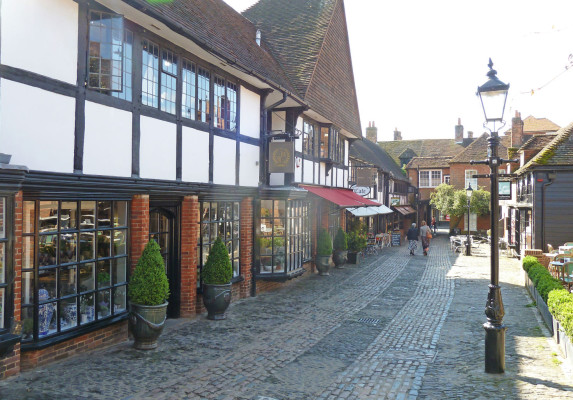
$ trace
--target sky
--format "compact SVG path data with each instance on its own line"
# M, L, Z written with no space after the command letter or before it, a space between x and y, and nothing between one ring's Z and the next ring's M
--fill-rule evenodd
M372 120L378 128L378 140L393 140L393 131L397 128L402 134L403 140L431 138L453 138L458 117L464 127L464 134L471 130L477 136L485 132L483 111L475 90L487 81L488 63L490 56L499 79L510 85L505 114L506 125L500 133L511 127L511 118L519 111L523 120L530 115L539 118L547 118L562 127L573 122L573 0L491 0L471 1L449 0L412 0L396 1L374 0L344 0L355 81L363 134ZM257 2L257 0L224 0L239 12Z

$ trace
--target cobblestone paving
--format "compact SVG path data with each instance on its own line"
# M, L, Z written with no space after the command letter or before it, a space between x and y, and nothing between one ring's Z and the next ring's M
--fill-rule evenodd
M571 375L567 378L536 316L534 309L525 307L531 301L524 291L518 262L502 258L501 280L508 330L506 344L507 373L500 376L483 373L484 332L482 327L489 275L489 259L484 257L452 257L445 234L434 240L429 257L407 255L406 246L384 249L379 257L370 256L360 265L332 271L329 277L310 276L282 289L231 304L226 321L207 321L203 315L193 320L170 320L157 350L142 352L133 350L128 343L40 368L0 383L0 399L260 399L329 399L538 398L573 398Z

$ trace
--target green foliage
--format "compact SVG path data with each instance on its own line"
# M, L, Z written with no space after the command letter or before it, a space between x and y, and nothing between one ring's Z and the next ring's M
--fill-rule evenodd
M366 248L367 244L367 235L363 233L356 231L351 231L348 235L347 241L348 245L348 250L353 253L357 253L361 251Z
M552 276L548 270L538 262L530 266L528 274L530 278L534 284L539 294L547 304L548 300L548 296L551 291L557 289L562 289L563 287L560 281Z
M143 252L137 264L129 283L129 295L132 303L143 305L159 305L165 303L169 296L169 286L168 279L166 275L165 268L159 245L154 240L150 240L145 247Z
M333 251L332 246L332 240L330 235L327 230L323 228L320 232L318 237L317 248L317 256L326 256L331 255Z
M465 189L457 190L452 186L444 183L436 187L435 191L431 193L430 203L437 209L444 214L448 214L455 217L460 217L467 213L467 197ZM480 188L473 190L470 202L470 211L481 216L489 214L490 193Z
M227 248L220 237L218 237L212 246L206 262L201 271L201 277L204 284L226 284L230 283L233 275L232 267Z
M572 340L573 336L573 294L564 289L554 290L549 293L547 304L550 312L560 323L568 337Z
M529 273L529 270L533 265L538 264L538 260L536 257L532 256L525 256L522 262L522 266L525 271Z
M340 250L344 251L347 250L348 246L347 241L347 236L343 229L339 227L339 228L334 240L334 249L336 250Z
M451 210L453 209L454 201L454 194L455 190L453 186L445 183L443 183L436 187L434 191L431 194L430 199L430 203L443 214L448 214L452 215Z

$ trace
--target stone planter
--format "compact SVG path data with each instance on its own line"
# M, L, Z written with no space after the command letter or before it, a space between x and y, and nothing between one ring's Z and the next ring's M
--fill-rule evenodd
M350 250L347 255L347 263L352 264L359 264L362 258L362 257L361 253L350 252Z
M226 318L225 313L231 301L232 294L231 290L233 285L230 283L228 284L203 284L203 292L202 296L204 305L208 312L207 319L214 320L222 320Z
M164 328L166 317L166 313L168 302L155 306L150 306L135 304L131 304L129 321L130 329L134 337L134 348L141 350L148 350L157 348L157 340Z
M329 255L323 256L317 255L315 259L315 264L319 272L320 277L321 276L328 276L331 262L331 257L333 256Z
M346 263L348 251L340 250L335 250L333 254L333 261L336 267L340 269L343 268L345 263Z

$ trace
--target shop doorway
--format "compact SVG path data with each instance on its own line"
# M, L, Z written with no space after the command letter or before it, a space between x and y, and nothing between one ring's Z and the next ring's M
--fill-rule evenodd
M150 212L150 220L149 237L157 242L161 249L161 253L163 257L169 284L170 293L167 314L168 318L175 318L179 317L180 301L180 295L179 276L180 272L179 257L179 227L177 219L177 207L151 207Z

